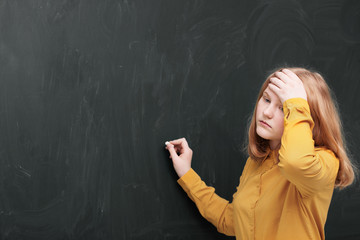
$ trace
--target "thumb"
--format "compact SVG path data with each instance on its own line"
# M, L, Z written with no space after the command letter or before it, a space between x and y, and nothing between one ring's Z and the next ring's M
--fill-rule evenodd
M175 146L170 143L168 143L167 146L167 148L170 154L172 159L175 159L175 157L179 157L178 156L174 147Z

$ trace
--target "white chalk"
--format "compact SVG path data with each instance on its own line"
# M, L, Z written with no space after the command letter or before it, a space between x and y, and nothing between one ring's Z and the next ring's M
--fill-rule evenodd
M170 142L166 141L165 144L166 145L170 144Z

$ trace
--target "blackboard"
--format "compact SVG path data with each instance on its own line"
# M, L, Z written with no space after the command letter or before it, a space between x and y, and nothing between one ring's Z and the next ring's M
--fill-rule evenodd
M218 194L230 200L238 183L247 155L242 152L247 122L255 103L257 91L269 70L282 65L310 66L323 73L337 97L349 149L355 162L359 163L360 127L360 0L321 0L307 1L285 0L244 0L240 1L188 0L151 1L141 0L0 0L0 239L135 239L234 239L217 233L215 228L200 216L196 208L176 182L177 178L164 147L165 141L185 136L194 152L193 167L209 185L216 187ZM360 239L360 191L357 183L343 191L335 191L325 228L327 239Z

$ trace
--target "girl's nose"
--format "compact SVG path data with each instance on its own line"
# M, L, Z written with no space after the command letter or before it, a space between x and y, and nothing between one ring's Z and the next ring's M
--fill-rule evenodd
M273 116L273 110L271 105L268 105L264 110L264 115L269 118L272 118Z

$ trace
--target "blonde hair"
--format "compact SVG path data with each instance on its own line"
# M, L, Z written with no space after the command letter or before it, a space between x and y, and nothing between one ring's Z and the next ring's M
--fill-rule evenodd
M319 73L302 68L287 68L294 72L302 81L304 85L307 94L307 98L312 118L315 124L312 132L313 134L313 139L315 143L315 147L322 147L332 150L339 160L339 169L335 184L336 187L343 188L348 186L353 183L355 176L355 167L348 157L347 150L345 144L342 126L336 103L332 97L331 91L324 79ZM256 133L256 116L255 116L258 103L269 83L269 79L278 71L282 69L279 68L268 76L261 88L256 103L255 109L249 122L247 151L250 157L255 160L260 161L270 153L269 141L262 138Z

